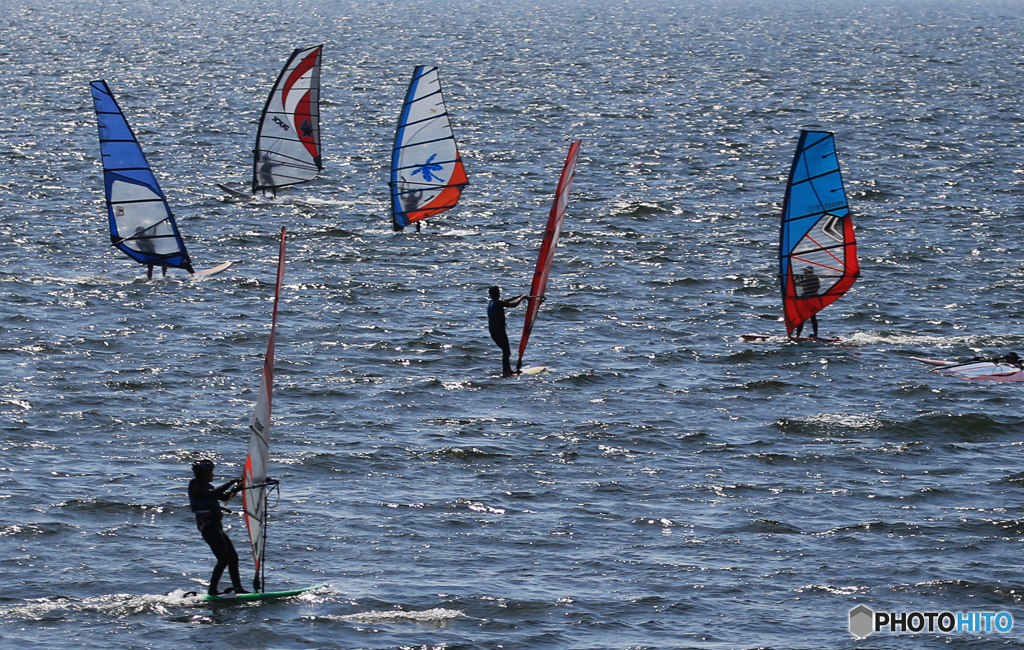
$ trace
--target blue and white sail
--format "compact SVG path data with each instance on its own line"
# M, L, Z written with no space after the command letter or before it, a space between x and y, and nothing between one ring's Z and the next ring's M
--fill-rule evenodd
M165 197L128 122L105 81L99 80L90 83L97 119L104 176L105 190L112 244L141 264L185 269L190 273L195 272L173 215Z
M392 160L390 186L391 190L393 227L396 231L454 207L458 202L464 187L469 184L444 101L437 66L416 66L403 105L396 130Z

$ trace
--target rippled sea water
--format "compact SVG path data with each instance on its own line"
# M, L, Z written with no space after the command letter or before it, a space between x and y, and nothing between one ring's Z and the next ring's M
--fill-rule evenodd
M624 648L1021 647L1021 386L971 383L930 374L913 356L957 358L1021 349L1024 168L1021 162L1024 21L1015 2L493 2L122 2L26 0L5 5L0 25L0 82L7 111L0 123L0 370L0 640L26 647L139 648ZM223 478L239 474L269 326L277 231L291 233L280 317L271 472L283 483L270 526L267 584L274 589L328 582L329 589L285 601L225 606L195 605L182 592L203 589L214 561L192 525L185 492L192 460L210 455ZM743 342L742 333L784 334L774 269L782 192L799 129L834 130L860 244L862 279L821 316L822 334L844 336L843 345ZM108 81L168 194L197 269L236 259L229 272L197 283L174 274L154 281L108 246L97 138L88 81ZM395 121L411 70L418 64L437 64L471 183L458 209L432 220L421 234L392 234L387 214L387 171ZM271 84L293 47L325 42L323 85L324 173L273 202L238 202L214 187L246 180L256 120ZM550 366L535 378L499 379L500 358L485 329L486 287L525 291L567 144L579 137L584 148L548 294L525 361ZM1007 611L1020 619L1011 633L875 635L860 643L848 631L848 611L861 603L877 611ZM230 534L243 552L244 524L234 515ZM510 338L517 340L521 309L510 313Z

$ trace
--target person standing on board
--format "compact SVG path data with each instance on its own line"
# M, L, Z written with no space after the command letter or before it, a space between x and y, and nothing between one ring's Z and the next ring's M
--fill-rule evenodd
M265 151L258 154L258 158L259 170L258 174L262 188L262 195L266 197L266 189L269 187L272 191L272 197L276 200L276 184L273 169L278 166L283 166L272 160L268 152Z
M404 188L410 187L410 183L402 176L402 184L400 184L401 191L405 192L401 197L401 201L403 210L407 215L412 212L416 212L423 194L423 190L409 191ZM400 232L404 230L404 226L400 225L393 220L393 231ZM418 219L415 224L417 234L421 231L421 226Z
M796 287L800 289L800 298L809 298L818 296L820 289L820 280L814 273L814 268L808 264L803 270L803 274L794 278ZM810 319L812 326L814 339L818 337L818 323L815 315L811 314ZM797 338L801 335L804 323L802 322L797 328L796 332Z
M505 300L500 299L500 288L492 285L489 289L490 300L487 307L488 325L491 337L502 351L503 378L516 374L510 365L511 350L506 330L505 307L517 307L528 295L524 294Z
M192 467L195 477L189 483L188 492L191 508L195 515L198 529L216 557L217 561L212 574L208 591L209 595L220 595L218 588L219 582L225 568L228 569L233 587L223 592L239 594L250 593L242 587L239 572L239 559L232 543L221 526L224 509L219 502L229 500L239 489L231 489L243 481L239 478L233 479L217 488L212 486L215 464L207 458L194 463Z
M150 255L156 256L155 247L151 239L143 236L145 229L141 225L136 228L134 237L136 244L140 252ZM147 279L152 281L153 275L154 265L147 262ZM162 264L162 273L165 277L167 273L167 267Z

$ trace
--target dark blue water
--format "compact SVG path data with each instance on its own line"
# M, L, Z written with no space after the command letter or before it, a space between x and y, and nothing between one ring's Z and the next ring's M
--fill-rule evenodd
M0 639L13 647L589 649L624 648L1020 647L1024 614L1012 632L851 636L847 611L861 603L879 611L1021 612L1021 385L970 383L932 374L911 356L956 358L1021 349L1024 170L1020 161L1023 21L1016 2L825 3L323 2L27 2L6 5L0 27L0 81L6 109L0 124L0 370ZM267 579L271 589L329 583L317 594L271 603L211 608L182 596L205 586L214 561L192 525L185 494L191 461L209 455L224 478L239 474L269 328L277 231L291 233L279 326L271 472L283 485L271 519ZM801 127L834 130L860 244L862 279L820 317L823 335L844 336L841 346L742 341L740 334L783 334L775 272L782 189ZM108 246L97 136L87 82L108 80L172 203L197 268L236 259L229 272L197 283L174 274L154 281ZM413 65L437 64L471 183L458 209L432 220L421 235L390 232L386 186L394 124ZM270 86L293 47L324 42L324 174L273 203L239 202L214 187L246 180L257 118ZM486 287L525 292L567 145L579 137L584 149L549 289L525 362L550 366L537 377L501 380L499 356L485 329ZM251 574L243 523L235 514L230 532ZM510 337L517 341L521 310L510 313Z

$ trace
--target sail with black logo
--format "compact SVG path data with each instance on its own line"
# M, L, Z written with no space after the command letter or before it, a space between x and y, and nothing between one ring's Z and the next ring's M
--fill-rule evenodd
M859 274L853 225L836 151L834 136L831 132L802 130L785 192L781 222L779 260L784 317L787 335L791 336L802 324L843 295L855 282Z
M322 168L319 104L320 98L320 75L323 44L311 47L295 49L284 67L272 89L260 118L253 161L252 193L270 190L275 194L278 188L309 181L316 177Z

